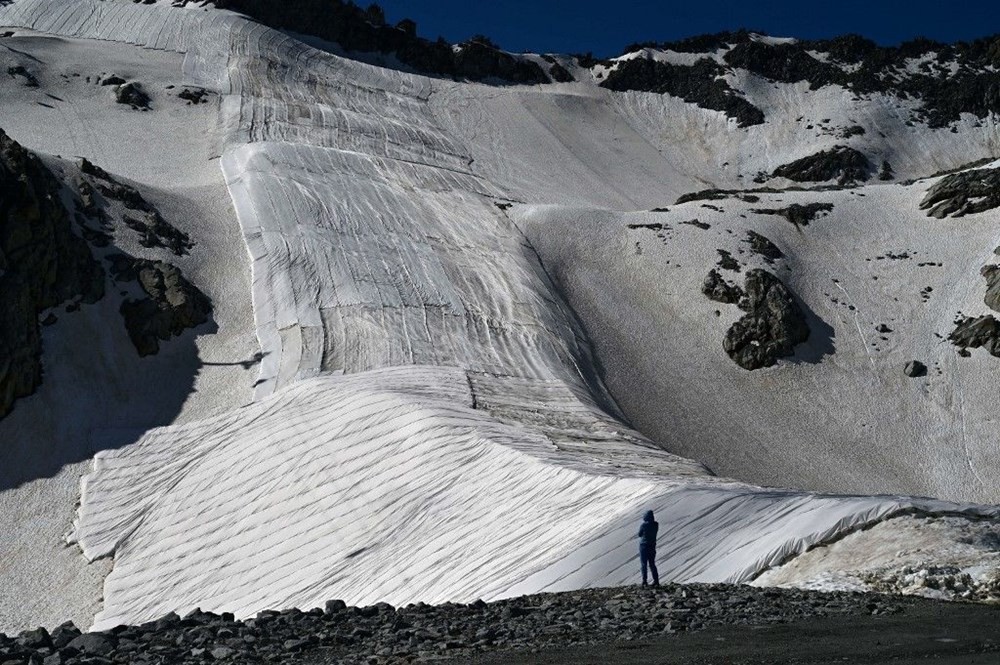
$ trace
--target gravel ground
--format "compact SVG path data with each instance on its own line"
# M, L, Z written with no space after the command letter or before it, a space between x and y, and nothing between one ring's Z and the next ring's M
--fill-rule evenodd
M383 604L358 609L330 600L324 609L268 611L244 622L234 621L231 615L195 612L183 618L173 614L151 623L82 635L69 624L49 633L40 629L0 639L0 665L109 665L115 663L300 663L306 665L362 663L376 664L439 661L495 663L532 662L716 662L683 659L708 654L706 643L724 659L748 652L737 645L751 643L778 650L766 658L789 661L795 649L815 642L814 655L835 651L839 642L864 650L855 637L860 631L885 624L897 632L926 633L929 627L942 630L942 641L927 644L949 653L998 652L997 629L1000 605L959 604L873 594L835 593L723 585L667 585L657 588L626 587L528 596L493 603L414 605L399 609ZM893 651L895 642L887 641L870 652Z

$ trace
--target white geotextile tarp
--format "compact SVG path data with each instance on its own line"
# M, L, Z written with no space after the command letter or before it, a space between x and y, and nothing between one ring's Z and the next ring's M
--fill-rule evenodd
M955 512L960 508L941 502L881 497L819 497L803 493L770 491L709 479L681 483L667 476L587 471L571 463L578 453L563 453L560 462L549 461L552 441L525 427L502 423L477 408L466 372L450 368L400 367L347 376L310 378L237 412L187 426L156 429L133 447L99 454L87 482L76 535L88 558L115 554L115 566L106 583L107 603L94 628L152 619L174 610L231 611L242 618L266 607L314 607L335 596L355 604L488 600L518 594L634 582L636 515L654 509L660 523L658 562L662 578L686 581L743 581L811 545L908 508ZM554 399L572 403L572 396L549 383Z
M635 578L635 516L652 507L661 519L660 564L664 579L740 582L808 547L903 510L977 511L935 501L881 497L835 497L767 490L710 478L698 464L662 452L608 414L616 413L596 376L585 333L550 281L530 244L493 201L517 197L477 173L466 140L440 122L431 80L337 58L231 14L88 0L23 0L0 8L2 22L80 38L114 40L187 53L186 74L224 94L220 115L228 146L221 162L252 260L255 318L263 353L259 401L241 410L191 425L154 430L132 447L101 453L86 480L74 537L88 557L115 556L96 629L194 608L248 615L267 607L314 606L336 596L353 603L463 600L627 582Z

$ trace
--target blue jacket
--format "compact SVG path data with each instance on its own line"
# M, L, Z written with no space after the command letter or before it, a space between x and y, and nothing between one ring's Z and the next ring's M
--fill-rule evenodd
M640 547L655 549L658 530L658 524L654 519L653 511L647 511L642 524L639 529L638 536L640 540Z

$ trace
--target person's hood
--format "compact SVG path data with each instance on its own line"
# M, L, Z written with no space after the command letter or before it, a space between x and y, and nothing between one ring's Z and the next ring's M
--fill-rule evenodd
M654 520L654 514L652 510L650 510L645 513L644 517L644 521L647 522L653 522Z

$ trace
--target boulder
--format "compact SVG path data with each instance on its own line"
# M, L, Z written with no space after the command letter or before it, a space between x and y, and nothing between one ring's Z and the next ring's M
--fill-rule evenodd
M914 378L926 376L927 374L927 366L923 363L917 360L913 360L906 363L904 367L904 374L908 377Z
M785 257L783 252L772 242L766 237L751 230L747 232L747 241L750 245L751 251L762 257L767 263L773 264L775 260Z
M738 365L749 371L775 365L778 358L792 355L796 345L806 341L810 333L805 314L796 302L790 290L774 275L762 269L754 269L747 273L744 287L745 295L738 305L747 313L732 325L726 334L723 345L725 351Z

